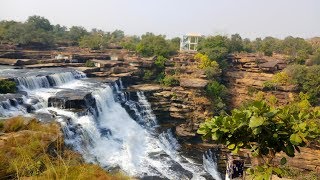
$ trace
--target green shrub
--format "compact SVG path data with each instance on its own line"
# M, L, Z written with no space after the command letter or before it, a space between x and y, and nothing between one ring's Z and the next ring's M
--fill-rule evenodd
M162 82L165 77L165 73L163 72L162 72L158 74L157 73L156 80L158 83L162 83Z
M223 99L227 96L227 89L224 85L219 83L220 82L214 81L213 81L209 83L206 89L207 94L210 98L215 99L219 98L219 97Z
M204 69L205 71L205 73L207 77L207 79L212 80L219 78L221 74L221 69L218 67L208 67Z
M158 56L156 60L155 59L155 64L158 69L164 69L165 68L165 64L167 60L168 59L162 56Z
M299 90L305 93L308 93L311 97L310 101L313 103L316 103L318 98L320 97L320 65L316 65L308 67L304 65L292 65L290 66L289 66L284 70L288 75L290 79L290 83L291 83L298 86Z
M314 54L311 59L313 64L316 65L320 65L320 49L318 49Z
M174 86L179 85L179 81L173 76L167 75L162 79L162 84L165 86Z
M253 96L256 92L257 93L258 90L255 88L251 86L247 87L247 93L249 96Z
M145 70L147 71L144 71L143 80L149 81L147 80L152 80L152 79L154 75L153 71L149 70Z
M93 62L89 60L87 62L86 60L85 66L88 67L95 67L95 66L94 62Z
M320 138L320 111L319 107L311 107L310 103L303 97L306 95L300 94L300 101L281 107L270 106L266 101L254 101L240 109L234 109L230 115L225 114L207 119L200 127L197 132L203 136L203 138L213 140L217 143L221 143L234 153L238 153L239 149L246 149L250 150L252 156L261 159L260 163L256 166L248 169L249 174L253 175L253 179L270 179L271 175L276 173L280 178L284 171L272 161L278 153L283 152L290 157L294 157L296 152L300 152L299 148L308 145L312 141ZM284 165L287 161L284 156L279 164Z
M10 93L14 93L16 90L16 83L12 81L6 80L0 80L0 94Z

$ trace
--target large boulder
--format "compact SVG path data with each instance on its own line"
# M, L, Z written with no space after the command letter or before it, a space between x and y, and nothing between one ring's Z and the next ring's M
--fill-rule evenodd
M79 90L64 90L60 92L55 96L51 97L48 100L48 106L51 107L56 107L64 109L73 109L84 110L90 107L94 107L95 105L95 100L91 93L91 92Z
M128 89L134 91L147 91L145 92L151 91L153 92L162 90L162 87L160 85L156 84L142 84L140 85L134 85L129 87Z

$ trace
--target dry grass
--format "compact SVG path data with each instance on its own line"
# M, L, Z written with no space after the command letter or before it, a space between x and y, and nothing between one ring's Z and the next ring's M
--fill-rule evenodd
M2 131L6 133L11 132L15 132L23 129L25 126L24 122L25 122L23 118L19 116L19 117L12 118L3 122L3 127Z
M60 179L64 180L93 179L109 180L114 179L119 180L130 179L120 173L112 174L108 173L99 166L85 163L80 154L65 148L59 125L56 123L40 124L36 119L26 120L22 117L18 117L3 121L3 125L2 132L6 132L4 135L0 136L0 179Z

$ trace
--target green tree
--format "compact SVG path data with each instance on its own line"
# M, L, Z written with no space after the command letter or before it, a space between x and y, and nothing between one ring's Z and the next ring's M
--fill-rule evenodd
M140 42L140 38L137 36L127 36L123 38L120 44L122 46L124 46L122 47L131 51L135 51L137 48L138 43Z
M169 43L170 47L170 49L171 49L177 52L178 50L179 52L180 47L180 43L181 39L179 37L175 37L175 38L170 39L168 43Z
M27 19L26 24L26 25L31 27L31 28L39 30L40 29L46 31L51 31L53 30L53 26L51 24L48 19L45 18L40 16L34 15L35 16L31 16Z
M261 46L259 50L265 54L267 56L273 56L271 55L275 52L279 52L281 51L280 47L281 49L281 42L280 40L273 37L267 37L262 40Z
M262 52L262 39L260 38L256 38L252 43L253 49L255 52Z
M69 29L68 38L71 43L71 45L78 45L81 38L85 36L85 35L89 35L88 31L84 28L80 26L73 26Z
M309 57L309 56L312 52L312 45L303 39L301 38L295 38L291 36L289 36L284 39L282 43L282 53L286 54L290 56L290 59L292 59L294 63L299 64L304 64L305 62Z
M154 55L167 57L175 52L172 48L171 50L170 47L168 43L163 35L155 35L152 33L147 33L141 36L141 40L137 45L136 51L142 55L142 56L147 57L156 56Z
M304 65L293 65L289 66L284 70L286 74L288 74L290 82L291 82L299 88L299 90L305 93L308 93L311 97L310 101L315 104L319 103L320 93L320 66L316 65L308 67Z
M54 37L54 42L60 44L67 44L68 41L65 40L68 38L67 35L67 27L59 25L59 24L55 25L54 24L52 32Z
M23 23L19 23L14 21L1 21L0 26L0 38L1 42L13 43L17 44L21 42L22 41L22 37L24 33L24 27Z
M121 41L125 36L123 31L121 30L117 30L113 31L110 35L111 37L110 42L113 43L120 43Z
M40 47L47 46L52 46L54 42L54 38L52 33L53 27L47 19L43 17L38 16L34 15L36 16L30 16L23 26L23 35L19 38L20 42L18 43L29 46L30 45L36 45Z
M248 170L252 174L254 179L270 179L272 174L282 175L282 169L276 164L273 161L276 154L282 152L286 153L289 157L294 157L295 151L299 151L299 147L305 146L311 141L319 137L320 135L320 128L319 124L320 116L320 109L311 107L304 95L301 95L301 101L281 107L276 107L268 105L265 101L255 101L246 105L240 109L235 109L231 112L231 116L226 114L207 119L204 123L201 124L197 132L202 135L205 139L209 139L225 145L234 153L237 153L242 148L251 150L251 154L264 162ZM280 162L284 165L286 161L284 157Z
M240 52L244 50L244 48L243 41L240 35L238 34L235 34L231 35L229 47L229 51L233 53L234 52Z
M162 56L158 56L156 60L155 59L155 64L158 69L163 70L165 67L165 63L166 63L168 59Z
M208 59L213 59L217 61L220 64L225 59L229 52L229 39L225 36L217 35L219 36L211 36L204 39L200 41L198 48L199 52L200 52L207 55L210 58Z
M253 43L249 40L251 39L245 38L243 41L243 51L250 53L254 51Z
M315 65L320 65L320 49L319 49L317 50L316 50L311 59L312 63Z
M89 35L86 35L81 38L79 42L80 47L89 48L93 50L103 49L108 47L109 41L109 37L104 34L100 32L98 33L93 33Z

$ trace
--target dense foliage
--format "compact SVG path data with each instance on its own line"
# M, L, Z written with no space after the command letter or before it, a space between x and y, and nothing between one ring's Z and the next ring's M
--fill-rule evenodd
M27 21L23 23L14 21L0 21L0 43L10 43L28 47L45 48L52 47L56 45L79 45L93 49L98 49L103 48L108 46L106 45L114 42L119 43L124 36L123 31L117 30L113 32L105 32L101 30L93 29L90 33L84 28L80 26L73 26L70 28L65 27L58 24L53 26L48 20L43 17L37 16L30 16Z
M170 55L174 54L177 49L174 49L174 46L170 45L170 41L167 41L163 35L155 35L152 33L147 33L141 36L141 40L137 45L136 47L136 51L145 57L158 56L168 57Z
M318 58L318 47L314 47L311 43L301 38L289 36L282 40L272 37L265 37L264 39L258 38L252 41L249 39L242 39L239 34L234 34L230 37L218 35L216 36L209 36L201 40L198 49L200 52L206 55L211 59L217 61L220 65L221 69L225 67L226 63L225 61L229 53L244 52L249 52L247 53L255 52L259 52L263 53L268 56L272 56L274 52L282 54L287 55L289 60L293 63L300 64L304 64L307 59L312 55L313 55L315 62Z
M263 100L250 103L240 109L234 109L231 113L231 115L224 115L216 116L207 120L201 124L198 133L203 135L204 138L213 140L226 145L232 152L237 153L241 148L250 149L253 156L257 157L263 160L264 163L254 169L248 170L259 179L268 179L273 174L277 174L281 176L282 171L279 167L275 166L272 161L276 153L283 152L293 158L297 150L299 153L299 147L305 146L311 141L319 137L320 135L320 126L319 122L320 118L320 111L319 107L315 108L311 106L304 94L300 94L301 100L282 107L276 107L269 104ZM286 160L284 158L281 163L285 164ZM260 169L264 170L259 173Z
M166 75L162 78L164 79L161 79L161 84L163 84L165 86L175 86L179 85L179 80L173 76L171 75Z
M319 103L320 93L320 66L318 65L311 66L299 65L290 65L283 71L278 73L274 75L271 81L269 81L265 82L264 86L268 89L275 89L281 86L293 85L297 87L297 90L306 93L311 97L310 100L313 104L317 104Z

